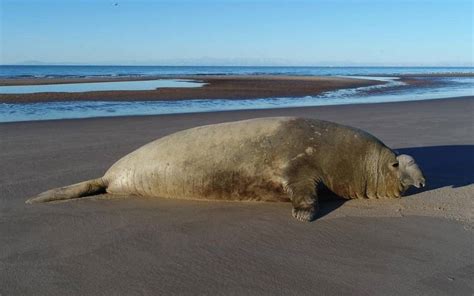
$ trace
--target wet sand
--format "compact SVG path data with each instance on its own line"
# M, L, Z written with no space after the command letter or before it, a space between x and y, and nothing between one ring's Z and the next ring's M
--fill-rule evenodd
M410 102L192 114L48 121L0 124L0 295L6 295L177 295L342 295L472 295L474 291L473 211L474 181L474 97L452 99ZM110 200L105 197L52 204L24 205L25 199L44 190L100 176L117 159L153 139L193 126L248 118L279 115L312 117L340 122L367 130L400 152L412 154L425 172L427 187L422 190L412 190L401 200L356 200L346 202L330 199L323 202L320 217L312 223L299 223L291 217L289 203L243 203L124 198Z
M154 77L140 78L93 78L71 79L6 79L0 80L0 85L34 85L39 84L99 82L128 81L159 79L167 78L196 80L207 84L202 87L192 88L160 88L155 90L135 91L100 91L73 93L60 93L6 94L0 94L0 103L21 103L67 101L142 101L165 100L208 99L247 99L281 97L299 97L317 95L327 91L383 84L384 82L373 80L336 77L296 76L218 76L193 76Z

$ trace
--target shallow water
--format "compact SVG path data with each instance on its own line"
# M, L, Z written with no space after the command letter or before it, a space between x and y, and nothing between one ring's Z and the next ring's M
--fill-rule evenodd
M158 101L111 102L94 101L11 104L6 103L0 104L0 122L8 122L38 120L118 116L135 115L151 115L236 110L278 108L311 106L334 105L363 103L410 101L465 96L473 96L474 78L470 77L430 78L436 84L428 87L403 87L404 83L393 77L370 77L370 79L376 79L389 82L383 85L365 87L327 92L317 96L254 99L238 100L226 100L222 99L204 100Z
M171 79L162 79L158 80L130 81L102 82L75 83L59 84L37 85L2 86L0 86L0 94L24 94L33 93L56 92L80 92L103 91L120 91L143 90L153 90L159 88L168 88L172 87L187 88L200 87L204 85L204 83L194 81Z

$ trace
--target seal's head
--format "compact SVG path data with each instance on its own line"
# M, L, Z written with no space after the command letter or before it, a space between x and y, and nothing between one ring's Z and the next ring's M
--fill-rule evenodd
M378 166L377 173L372 175L371 181L367 189L367 194L369 198L399 198L410 186L414 186L418 188L425 186L425 179L420 169L411 156L407 155L397 155L391 150L387 148L382 150L377 161Z
M420 188L425 186L425 179L421 170L418 166L412 156L407 155L403 154L398 156L397 156L400 179L401 184L404 190L408 189L410 186L414 186Z

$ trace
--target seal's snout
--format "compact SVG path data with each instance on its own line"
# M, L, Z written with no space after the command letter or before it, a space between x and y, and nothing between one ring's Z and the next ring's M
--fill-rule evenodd
M423 180L420 180L420 182L415 184L416 189L417 188L421 188L425 187L425 179L421 179Z
M397 156L398 161L399 159L402 184L407 188L410 186L414 186L417 188L421 188L425 187L425 179L423 174L421 170L415 162L415 160L411 156L407 155L401 155Z

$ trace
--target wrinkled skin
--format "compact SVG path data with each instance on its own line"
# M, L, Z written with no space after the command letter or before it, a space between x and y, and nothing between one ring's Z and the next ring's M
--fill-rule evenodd
M152 142L123 157L108 170L103 177L48 191L27 201L28 203L75 198L105 192L128 195L207 200L231 200L292 201L292 216L301 221L312 221L316 216L318 207L317 186L321 183L338 195L345 198L397 198L410 186L424 186L425 180L421 171L412 158L406 155L398 156L380 141L366 132L334 123L311 119L287 117L274 117L249 120L204 126L178 132Z

